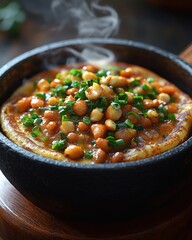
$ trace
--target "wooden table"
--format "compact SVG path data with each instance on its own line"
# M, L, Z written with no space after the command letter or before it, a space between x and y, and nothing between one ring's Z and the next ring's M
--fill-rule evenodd
M100 224L70 221L57 217L38 208L22 196L8 181L0 171L0 236L5 240L95 240L99 239L106 240L185 240L192 240L192 186L187 186L187 188L182 191L180 195L168 202L166 205L147 216L129 219L121 222L105 223Z

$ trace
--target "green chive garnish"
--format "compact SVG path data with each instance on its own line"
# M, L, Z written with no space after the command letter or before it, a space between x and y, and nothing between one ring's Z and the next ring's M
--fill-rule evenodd
M131 128L134 128L134 124L131 123L130 120L127 119L125 122L126 125Z
M144 128L142 127L144 126L138 125L135 127L137 131L143 131Z
M33 127L31 134L32 137L36 138L41 132L40 128L38 126L34 126L36 127Z
M130 83L130 86L133 87L139 86L139 81L135 79L135 80Z
M89 125L91 122L91 121L90 117L86 116L84 118L83 116L83 121L84 123Z
M151 83L155 81L155 79L151 77L148 77L147 79L148 83Z
M72 82L72 80L68 78L66 78L62 81L63 85L67 85L70 86Z
M93 152L91 151L86 151L84 156L86 156L84 157L90 159L93 158Z
M69 119L67 115L62 115L62 122L70 120Z
M30 117L27 115L26 115L21 118L21 122L22 122L24 126L29 127L33 126L34 124L34 119Z
M43 119L42 121L42 118L37 118L34 120L34 124L38 124L38 125L42 123Z
M102 77L107 75L107 71L109 70L101 70L96 73L96 74L98 77Z
M115 102L111 102L111 106L116 110L117 110L121 109L121 105L120 104Z
M44 93L36 93L36 95L38 98L45 99L46 98L46 94Z
M52 142L52 149L55 150L60 151L65 149L67 145L67 143L66 139L62 139L64 140L56 140Z
M147 91L151 88L146 84L142 84L142 86L141 86L144 91Z
M78 99L83 100L87 99L85 93L86 89L84 88L80 88L79 90L75 95L75 99L77 100Z
M77 123L79 120L79 116L75 115L70 115L70 121L75 122L73 123Z
M70 74L79 78L83 77L82 76L82 71L79 69L72 69L69 71L69 75Z
M132 115L136 117L137 118L138 118L138 114L135 112L130 111L130 112L127 113L127 116Z
M176 119L175 114L171 113L169 114L168 115L168 119L172 121L176 121Z
M118 148L124 148L126 145L125 141L122 139L118 139L116 140L113 136L109 136L106 138L108 141L108 145L113 148L117 149Z

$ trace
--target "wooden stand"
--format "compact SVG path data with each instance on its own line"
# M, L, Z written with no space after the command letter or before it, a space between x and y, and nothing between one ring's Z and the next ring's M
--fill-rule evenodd
M67 221L42 210L35 206L20 194L8 181L0 171L0 236L4 240L84 240L96 240L100 239L105 240L154 240L192 240L192 187L190 190L190 187L181 193L179 198L172 200L163 208L158 210L152 214L138 219L131 219L123 222L105 223L100 224L77 222Z

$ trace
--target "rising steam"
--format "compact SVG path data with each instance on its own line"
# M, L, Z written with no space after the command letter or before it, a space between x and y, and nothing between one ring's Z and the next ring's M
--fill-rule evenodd
M60 28L64 28L68 24L74 23L78 33L78 36L89 37L108 37L113 34L117 33L119 26L119 20L117 12L113 8L109 6L103 6L99 5L99 1L93 1L89 0L90 4L89 4L84 0L54 0L52 3L52 8L55 18L61 20ZM63 16L63 18L60 17Z
M112 35L117 33L119 28L119 18L117 13L111 6L101 5L99 0L42 0L26 1L22 0L26 8L30 11L39 15L44 18L47 22L51 22L54 27L54 31L60 31L65 33L67 28L68 33L75 31L77 37L91 37L106 38ZM111 51L97 46L89 45L82 52L78 52L73 49L68 49L71 53L85 61L93 61L104 60L105 62L109 62L114 60L114 55ZM71 58L68 62L73 61Z
M81 52L71 48L66 48L67 51L71 53L76 57L80 58L83 62L87 62L100 66L105 65L115 60L115 56L113 52L105 48L99 46L93 45L89 44L91 45L86 46ZM76 62L76 58L72 57L69 57L67 60L66 64L69 65L75 64Z

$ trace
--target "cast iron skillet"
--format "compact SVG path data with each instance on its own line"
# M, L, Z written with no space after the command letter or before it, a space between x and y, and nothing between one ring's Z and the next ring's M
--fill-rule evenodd
M86 165L68 162L61 162L45 158L32 153L16 145L0 132L0 167L2 171L12 184L25 196L31 201L42 208L57 214L63 215L67 217L75 219L79 218L87 220L96 219L110 219L125 218L134 215L140 215L152 210L165 204L168 199L176 197L180 190L191 182L192 164L192 137L174 149L157 156L133 162L110 164ZM1 103L8 98L15 88L21 85L23 79L55 65L65 64L67 58L73 56L68 47L80 51L90 43L96 46L100 46L112 51L116 57L116 61L126 62L139 65L147 68L159 74L175 84L192 97L192 70L190 66L176 56L160 49L140 43L131 41L114 39L79 39L55 43L38 48L17 57L0 69L0 95ZM77 62L82 60L76 57Z

